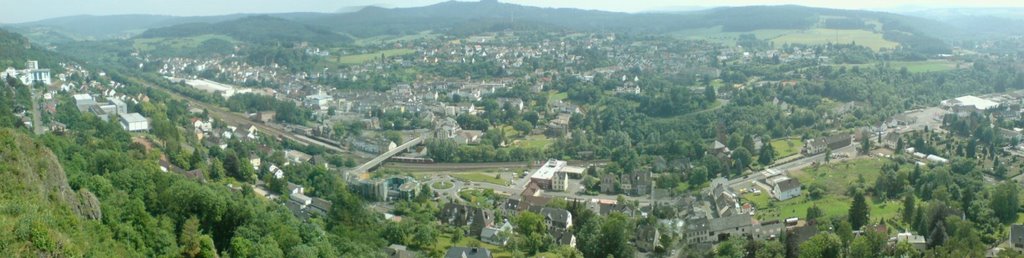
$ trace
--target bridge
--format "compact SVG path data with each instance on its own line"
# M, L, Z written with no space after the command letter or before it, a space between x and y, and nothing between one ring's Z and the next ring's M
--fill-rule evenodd
M385 152L366 162L348 171L353 174L360 174L365 173L370 171L368 170L375 168L388 159L417 145L423 142L425 136L419 136L395 148Z

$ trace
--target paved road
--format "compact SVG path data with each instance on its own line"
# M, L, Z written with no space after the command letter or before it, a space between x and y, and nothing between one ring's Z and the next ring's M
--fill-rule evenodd
M45 128L41 122L40 113L41 112L38 104L38 100L39 96L38 97L37 92L33 87L31 90L32 120L32 127L35 134L38 135L45 133Z
M810 165L815 162L820 163L824 162L825 157L825 153L821 153L813 156L805 157L783 164L771 167L771 168L779 171L785 173L803 168ZM750 187L754 180L760 180L766 178L765 174L760 171L754 172L745 177L733 179L729 181L729 186L734 189L738 189L748 187ZM851 144L851 145L831 151L834 154L838 154L843 153L848 154L852 157L855 156L856 148L856 144Z
M292 132L276 124L270 123L257 123L252 121L245 116L241 114L229 111L225 108L207 103L184 96L170 90L165 89L161 87L152 87L152 88L161 90L167 93L176 99L187 101L192 106L207 110L212 117L223 121L228 124L239 126L244 125L252 125L256 126L260 133L264 135L272 135L293 140L303 145L314 144L318 145L330 150L344 153L346 151L332 144L327 143L298 134Z

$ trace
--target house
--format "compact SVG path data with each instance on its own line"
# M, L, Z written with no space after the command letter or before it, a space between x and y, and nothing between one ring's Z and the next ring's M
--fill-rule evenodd
M768 179L772 186L771 193L772 197L773 197L780 201L787 200L795 197L800 195L801 189L801 185L798 179L785 176L779 176L769 179Z
M442 224L452 225L458 227L465 226L469 227L467 234L474 236L480 236L484 228L488 227L493 225L494 216L492 211L475 207L465 205L450 203L446 203L442 210L438 213L438 217Z
M652 188L651 172L645 171L635 171L635 172L622 175L619 182L622 192L631 195L642 195L649 194Z
M731 151L726 145L721 142L717 140L712 143L711 149L713 154L726 154L731 153Z
M509 234L511 234L513 227L506 218L502 225L497 227L492 226L484 228L481 233L480 239L484 242L499 246L504 246L508 244L509 240Z
M609 173L602 176L600 182L600 192L607 194L616 194L616 185L618 182L618 177L610 173Z
M532 208L530 210L542 216L545 220L545 224L550 228L565 229L565 230L569 229L572 225L572 214L567 210L559 208L543 207L538 209Z
M712 219L692 224L685 235L689 243L697 244L700 243L716 243L727 240L732 237L742 237L750 239L759 240L773 239L778 237L785 232L785 224L780 221L772 221L765 223L761 223L756 220L749 214L736 214Z
M1009 240L1013 248L1019 253L1024 253L1024 225L1020 224L1013 224L1010 229L1010 238Z
M634 234L634 243L638 251L645 252L651 252L655 250L655 248L659 246L660 233L657 226L650 224L638 225Z
M130 132L147 131L149 130L149 120L138 113L129 113L125 114L119 114L122 128Z
M444 257L445 258L491 258L493 257L490 250L482 247L457 247L453 246L448 249Z
M530 178L530 182L536 183L541 189L559 191L565 191L568 187L568 175L561 171L566 165L568 162L554 159L550 159L533 173Z
M924 236L915 234L908 232L904 232L902 233L898 233L896 236L889 239L889 243L893 245L900 242L907 242L916 249L920 251L926 250L927 246L927 242ZM1011 226L1011 242L1012 240L1012 228Z
M847 134L839 134L821 138L808 140L805 144L803 152L808 155L814 155L826 152L828 150L834 150L846 147L852 144L852 139L851 135Z
M385 256L388 258L415 258L419 256L415 252L409 251L405 245L392 244L384 249Z
M566 229L554 228L548 228L548 232L552 237L555 241L556 244L561 245L566 245L572 247L576 247L577 238L570 232Z
M895 132L887 134L883 137L882 142L883 146L887 148L895 150L896 149L899 142L900 137L901 137L900 133Z
M285 156L288 161L285 165L288 165L292 163L304 163L310 161L312 157L311 155L299 151L293 150L285 150Z
M327 215L330 211L332 206L332 202L318 197L313 197L310 204L307 208L308 210L319 214L323 216Z

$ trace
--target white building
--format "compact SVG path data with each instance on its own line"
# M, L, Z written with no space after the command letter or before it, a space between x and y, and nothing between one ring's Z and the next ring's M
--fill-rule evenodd
M552 159L547 161L544 165L536 170L531 176L530 180L543 189L558 191L565 191L568 187L568 174L561 170L568 164L564 161Z
M776 199L781 201L790 199L799 196L801 191L801 183L797 179L786 176L778 176L768 179L772 186L771 193L772 197L776 198Z
M121 122L122 127L126 130L131 132L140 131L149 131L149 120L138 113L122 113L124 114L119 114Z
M304 105L311 108L318 108L321 110L327 110L331 102L334 100L332 96L325 94L321 93L319 94L306 96L304 99Z

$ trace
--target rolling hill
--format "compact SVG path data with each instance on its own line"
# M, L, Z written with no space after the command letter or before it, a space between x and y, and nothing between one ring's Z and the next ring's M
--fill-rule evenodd
M170 38L191 37L205 35L222 35L248 42L268 44L275 43L311 42L316 43L342 43L349 42L353 39L330 30L312 25L300 23L286 19L268 16L249 16L238 19L214 23L190 23L148 30L139 35L140 38Z

